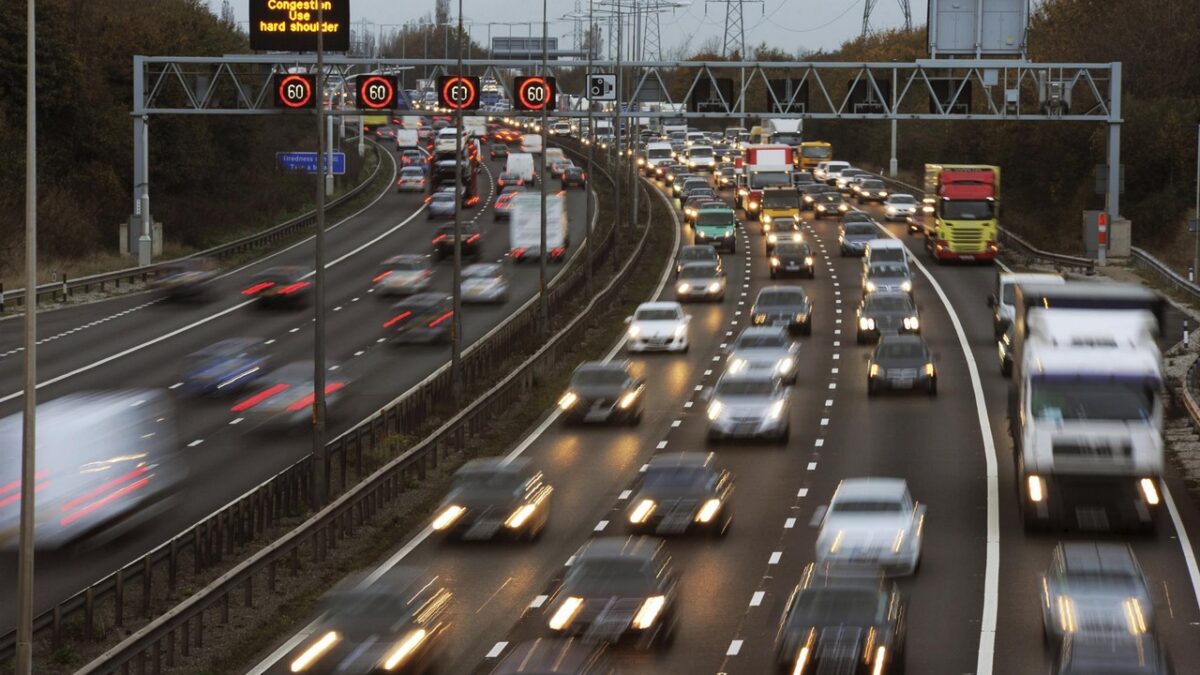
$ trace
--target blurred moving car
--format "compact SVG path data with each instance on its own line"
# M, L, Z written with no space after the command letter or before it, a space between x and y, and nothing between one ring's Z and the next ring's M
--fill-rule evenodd
M456 204L455 192L452 188L451 190L440 190L434 193L427 198L427 219L442 218L452 218L455 212Z
M612 422L634 424L640 423L644 407L642 396L645 389L645 382L633 375L630 361L613 361L609 362L591 361L582 363L574 372L569 383L567 390L559 400L558 405L567 423L590 422Z
M195 395L208 394L231 394L244 390L265 374L269 361L262 338L230 338L219 342L191 354L187 358L182 380L182 392Z
M419 166L405 166L401 170L396 182L398 192L424 192L426 188L426 177L424 169Z
M305 268L293 266L282 266L269 268L252 276L250 286L242 290L242 295L256 299L261 307L277 307L300 308L307 306L311 298L311 282L306 279L310 274Z
M910 194L896 193L888 196L884 204L885 218L889 221L903 221L912 216L916 215L919 205L916 199Z
M775 246L770 257L770 278L774 279L779 276L804 275L811 279L815 279L816 263L812 249L808 243L780 242Z
M877 293L898 293L911 294L913 289L912 273L907 264L888 261L882 262L873 262L867 265L863 272L862 287L865 295Z
M641 473L626 510L627 527L634 532L661 535L675 535L698 530L714 535L725 535L732 521L732 508L730 502L735 487L732 474L715 466L712 453L681 452L654 455Z
M1156 636L1149 634L1125 634L1113 632L1100 635L1068 635L1064 640L1052 675L1174 675L1175 671L1168 654Z
M402 151L400 158L402 167L417 166L423 168L427 160L427 156L419 150L412 149Z
M860 303L856 311L856 339L858 344L863 344L871 340L875 340L888 333L920 333L921 326L917 307L909 295L901 292L889 292L879 291L867 295Z
M460 249L462 258L477 261L481 258L482 250L482 234L477 227L469 223L459 223L459 236L456 240L454 224L440 226L431 242L433 249L433 256L435 261L441 261L447 258L453 259L456 241L461 241Z
M797 377L796 365L799 352L799 345L784 328L768 326L751 326L744 329L730 345L728 351L727 370L732 373L740 373L746 371L762 371L767 372L779 378L786 384L795 384Z
M289 656L288 671L295 673L361 673L390 672L416 675L435 671L450 635L452 593L440 584L438 577L403 568L394 568L374 583L367 583L366 575L355 575L346 579L322 598L320 616L306 640L295 647Z
M835 569L840 573L866 573L872 575L882 572L888 575L907 575L915 573L920 563L922 536L926 507L913 500L904 479L886 478L851 478L840 482L829 505L819 507L813 518L820 528L816 545L816 561Z
M800 243L804 241L804 236L801 230L801 224L797 219L789 218L779 218L772 222L772 228L765 238L766 255L771 256L777 244L785 242Z
M814 212L817 218L823 218L835 216L845 213L849 210L849 206L845 202L840 194L826 192L815 195L812 203Z
M452 297L442 293L428 292L412 295L394 304L389 317L382 325L390 341L395 344L416 342L437 343L446 343L450 342L451 320L453 313Z
M888 198L890 194L882 180L870 178L866 178L856 183L853 187L853 193L857 202L861 204L869 202L875 202L884 203Z
M434 531L464 540L491 540L498 536L532 541L539 538L548 523L552 488L545 480L543 473L535 468L530 460L519 458L507 463L503 458L472 459L455 472L450 490L437 508L431 526Z
M403 254L386 259L378 265L372 281L377 293L382 296L411 294L427 290L432 282L433 271L431 262L425 256L414 254Z
M812 335L812 306L805 291L800 286L774 286L762 287L751 309L752 324L756 326L784 326L791 332L806 335Z
M1153 634L1154 628L1154 607L1147 580L1131 547L1124 543L1060 542L1054 547L1049 568L1041 577L1043 625L1046 638L1055 647L1067 636L1080 637L1103 637L1114 634L1135 635Z
M509 153L508 146L503 143L494 143L489 146L489 159L502 159L507 158Z
M518 194L524 192L524 188L517 188L505 188L497 198L493 210L493 221L510 220L515 206L514 200Z
M499 175L496 181L496 187L499 189L509 186L526 186L526 181L519 173L506 171L499 174Z
M688 329L691 318L678 302L651 302L640 304L633 315L626 318L628 339L626 347L629 352L657 351L687 352L689 346Z
M508 297L509 285L502 263L477 263L465 267L462 272L462 303L504 303Z
M559 176L562 188L573 187L586 188L588 180L587 175L583 168L573 165L566 168Z
M589 540L575 554L562 582L554 591L546 604L547 627L556 635L580 636L586 642L630 642L641 648L657 645L666 646L672 641L676 620L675 607L678 591L678 580L663 540L649 537L602 537Z
M775 661L779 672L800 674L835 673L874 675L901 673L905 671L907 603L895 583L876 578L855 579L834 575L810 563L787 601L775 639Z
M682 265L675 287L675 296L680 302L692 300L709 300L719 302L724 300L727 282L726 276L721 265L709 262L693 262Z
M704 397L708 402L706 413L708 424L707 438L712 441L730 438L742 438L749 439L766 438L778 443L786 443L790 434L790 388L784 385L776 373L759 370L744 369L737 372L727 371L721 376L714 387L704 391Z
M257 390L231 407L231 411L246 419L246 428L252 430L268 430L299 426L311 423L314 398L314 366L312 361L300 361L288 364L269 373L261 378ZM330 362L325 385L325 398L328 418L338 408L348 382L342 371L338 370L338 364Z
M541 638L529 642L525 642L512 647L490 675L615 675L611 660L607 657L605 645L586 644L578 639Z
M849 255L864 255L867 243L879 237L879 231L874 224L867 222L844 222L839 228L839 240L841 256L845 257Z
M677 276L681 273L683 266L693 262L698 263L702 262L711 263L723 269L722 262L714 246L709 244L701 244L699 245L686 245L681 248L676 258L676 267L675 271Z
M215 261L206 257L197 257L180 260L160 267L151 286L167 299L172 301L187 300L206 301L213 298L213 282L217 279L218 271Z
M931 397L937 395L937 373L934 363L934 359L923 339L916 335L884 335L870 357L868 364L868 377L867 388L869 397L883 390L903 390L924 389Z
M148 524L173 505L188 473L175 428L175 412L166 390L126 390L81 392L38 403L35 477L34 550L55 550L78 553ZM14 554L19 547L21 464L18 457L23 435L23 413L15 413L0 420L0 446L10 453L0 465L0 550Z

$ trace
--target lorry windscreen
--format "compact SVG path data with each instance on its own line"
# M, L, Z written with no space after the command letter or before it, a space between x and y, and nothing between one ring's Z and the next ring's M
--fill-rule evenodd
M648 150L647 155L649 159L668 159L672 158L673 154L672 150L669 148L653 148Z
M990 201L958 201L944 200L941 204L941 218L953 220L989 220L994 218L994 204Z
M781 171L770 171L766 172L756 172L751 174L749 181L749 185L751 189L759 189L771 186L791 186L790 176L785 172Z
M773 143L792 146L797 146L802 142L802 138L800 134L782 132L778 132L772 135L771 139Z
M1140 378L1123 379L1035 376L1032 381L1031 406L1035 419L1051 421L1076 420L1141 421L1150 419L1153 411L1156 388L1151 381Z
M763 202L763 207L771 209L795 209L799 208L799 199L798 194L793 191L768 191L764 193Z
M828 159L832 153L831 148L820 146L801 147L801 153L804 158L811 159Z

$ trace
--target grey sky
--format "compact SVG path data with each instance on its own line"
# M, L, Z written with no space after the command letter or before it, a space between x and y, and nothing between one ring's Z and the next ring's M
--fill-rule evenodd
M747 43L752 46L764 42L790 52L812 49L832 49L861 32L864 0L745 0L744 19ZM525 36L531 29L526 25L499 25L532 21L536 23L532 28L535 35L541 34L542 0L462 0L463 14L473 38L480 43L486 43L489 27L493 36ZM677 0L688 6L662 15L660 23L664 50L681 46L698 47L710 38L722 39L725 22L725 3L720 0L709 0L706 11L706 0ZM433 13L436 0L350 0L352 21L356 23L364 19L380 27L414 21ZM551 35L559 37L562 47L571 47L573 23L560 18L574 11L577 4L587 11L588 0L547 0ZM902 23L901 0L877 0L871 23L876 28L899 27ZM928 0L910 0L914 24L924 24ZM247 20L248 3L244 0L232 0L239 20ZM456 16L458 0L451 0L451 15ZM222 0L208 0L218 10Z

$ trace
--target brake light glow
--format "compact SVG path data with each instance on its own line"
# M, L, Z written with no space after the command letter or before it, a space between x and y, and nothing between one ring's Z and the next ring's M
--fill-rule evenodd
M279 383L238 403L231 408L231 412L241 412L249 409L289 388L289 384Z
M116 500L130 493L147 485L149 481L149 475L139 480L109 494L102 498L66 516L60 520L60 524L65 526L89 514L101 506Z
M256 294L275 285L275 282L269 281L264 281L257 284L255 284L243 290L242 294L247 296Z
M479 237L482 235L478 234L474 234L467 239L467 243L472 243L479 239Z
M525 250L524 248L517 248L512 251L512 256L515 258L521 258L524 256Z
M428 324L429 327L432 328L438 326L453 315L453 310L442 315Z
M35 493L41 491L48 486L49 482L38 482L45 478L49 473L46 469L35 474ZM20 500L21 493L18 491L0 500L0 508L4 507ZM16 480L0 489L0 495L20 487L21 481Z
M393 317L382 325L384 328L388 328L405 319L412 315L412 311L405 311Z
M378 283L392 274L393 270L389 270L381 273L376 276L372 279L372 283Z
M278 291L279 294L288 295L299 291L309 286L309 282L304 281L294 283L283 288Z
M116 486L127 482L132 479L147 473L149 470L148 466L143 465L123 475L110 480L100 485L81 496L69 501L60 508L61 512L68 512L73 510L82 504L98 496L108 490Z
M290 412L298 411L312 405L315 400L315 393L310 393L301 399L289 405L287 409ZM327 385L325 389L326 395L337 391L344 387L344 383L336 382Z
M440 234L432 240L432 243L436 244L446 239L448 237L444 234Z

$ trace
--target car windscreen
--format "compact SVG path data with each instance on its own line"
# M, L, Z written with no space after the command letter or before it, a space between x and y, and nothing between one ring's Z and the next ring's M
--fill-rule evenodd
M635 319L643 321L673 321L678 319L678 315L674 309L641 309L636 312Z
M907 276L907 271L905 266L899 263L891 264L886 263L882 264L872 264L868 269L868 277L898 277Z
M713 157L713 149L710 147L694 147L689 151L689 155L694 158L698 157L705 158Z
M401 170L401 177L408 178L420 178L424 176L424 171L418 167L406 167Z
M679 258L684 261L693 260L712 260L716 258L715 250L709 246L690 246L684 248L681 252ZM703 218L705 214L702 212L699 217Z
M886 344L879 345L877 352L877 357L881 360L911 360L923 358L925 354L923 346L918 343L912 343Z
M452 202L454 199L454 193L437 192L432 197L432 201L448 201Z
M900 501L861 499L844 499L835 502L831 509L833 513L841 515L848 514L865 514L898 513L903 511L904 506Z
M765 397L772 396L775 391L774 381L767 379L753 379L743 380L735 379L733 380L724 380L718 383L715 389L715 396L756 396Z
M1143 421L1151 418L1154 406L1155 390L1151 382L1142 379L1074 378L1057 378L1046 376L1035 376L1032 383L1031 406L1035 419L1053 421L1076 420Z
M652 593L658 588L650 565L647 561L635 558L625 559L585 559L575 561L563 582L575 592L598 595L634 596Z
M898 295L880 295L875 294L868 296L865 305L865 309L869 312L899 312L913 309L911 303L906 296Z
M622 369L598 368L588 368L576 372L572 378L572 385L584 387L597 386L623 386L629 378L628 374Z
M653 159L671 158L673 154L672 148L653 148L648 150L648 158Z
M482 471L471 471L454 477L453 487L468 491L491 492L514 492L519 489L523 489L525 481L523 476L517 472L509 471L488 472Z
M763 197L763 207L771 209L794 209L799 208L799 195L793 191L765 191Z
M801 591L796 598L789 624L795 627L837 625L867 625L875 623L886 611L885 597L877 591L863 589L859 590L810 588Z
M880 190L885 187L883 182L878 180L863 180L860 184L862 188L867 189L876 190Z
M791 306L802 305L806 303L806 294L801 288L777 288L762 291L759 295L756 304L764 306Z
M775 348L784 349L788 347L791 341L781 332L779 333L755 334L742 334L737 340L734 346L735 350L740 349L754 349Z
M475 265L465 268L462 273L464 278L472 278L477 279L501 277L501 268L497 265Z
M681 271L680 276L684 278L703 279L709 279L718 277L718 271L715 265L690 264L683 267Z
M906 194L892 194L889 200L889 203L894 204L915 204L915 199L913 196Z
M702 211L697 215L696 226L727 226L732 227L735 223L735 219L732 211L720 211L706 212Z
M807 256L811 252L807 245L793 242L780 242L775 249L775 255L782 257Z
M712 475L708 470L702 467L650 467L644 475L644 486L653 489L672 489L677 490L691 488L701 489L710 484Z
M403 259L405 260L389 261L380 266L382 268L397 271L416 271L426 269L430 267L429 263L424 260L418 259Z
M866 235L873 235L877 234L877 230L875 226L869 223L849 223L844 226L844 234L849 235L859 236Z

